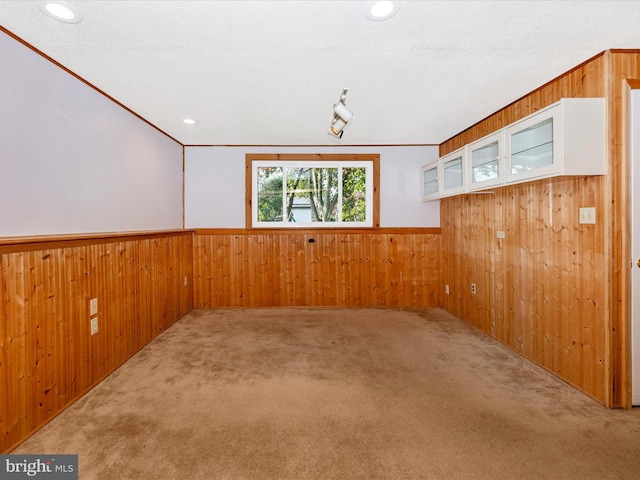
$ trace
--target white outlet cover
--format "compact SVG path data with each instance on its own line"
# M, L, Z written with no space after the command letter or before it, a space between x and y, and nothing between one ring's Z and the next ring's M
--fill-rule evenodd
M596 224L596 214L595 207L584 207L580 209L580 224Z
M90 300L90 315L94 315L98 313L98 300L97 298L93 298L91 299Z
M98 333L99 327L98 317L95 317L91 319L91 335L94 335Z
M505 237L505 232L503 231L497 231L496 236L499 239L504 239Z

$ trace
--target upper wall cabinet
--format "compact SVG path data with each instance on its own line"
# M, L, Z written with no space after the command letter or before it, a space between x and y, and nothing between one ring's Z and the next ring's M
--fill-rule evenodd
M439 161L437 161L422 167L422 195L423 201L437 199L440 195L440 184Z
M501 130L468 145L469 159L468 164L469 190L476 190L499 184L504 183L504 131Z
M465 192L467 188L465 180L466 174L464 170L466 166L466 147L465 147L422 167L422 195L423 201L432 200Z
M478 140L440 159L439 164L431 164L429 172L431 183L428 195L423 195L423 199L427 200L509 184L562 175L602 175L606 173L605 98L566 98L504 128ZM423 167L423 181L426 172Z
M440 189L440 195L441 197L464 193L467 187L465 182L466 174L464 170L466 163L466 158L467 148L462 148L440 159L440 171L442 175Z
M506 128L507 150L505 183L514 183L531 179L561 175L600 175L605 173L605 104L603 98L564 99Z

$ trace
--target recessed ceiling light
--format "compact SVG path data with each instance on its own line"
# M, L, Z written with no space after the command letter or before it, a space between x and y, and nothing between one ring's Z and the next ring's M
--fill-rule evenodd
M379 0L381 1L368 1L365 12L365 16L372 21L381 21L386 20L396 15L400 8L400 1Z
M82 20L82 15L79 9L73 5L67 2L59 0L54 1L47 1L41 2L38 6L42 12L51 18L66 23L80 23Z
M195 119L191 118L184 118L182 122L188 125L194 125L198 123L199 122Z

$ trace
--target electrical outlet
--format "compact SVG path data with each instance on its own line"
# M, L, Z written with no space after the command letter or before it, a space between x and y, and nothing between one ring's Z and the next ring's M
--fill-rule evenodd
M471 292L472 294L476 294L476 285L477 284L473 283L471 285Z
M496 236L499 239L504 239L505 237L505 232L503 231L497 231Z
M596 214L595 207L585 207L580 209L580 217L579 224L596 224Z
M184 286L187 287L188 285L188 278L185 274L184 279Z
M448 294L446 295L450 294L450 288L448 284L446 285L445 286L445 294Z
M98 333L99 327L98 317L95 317L91 319L91 335L94 335Z
M90 299L90 315L92 316L97 314L98 312L98 300L97 298L94 298Z

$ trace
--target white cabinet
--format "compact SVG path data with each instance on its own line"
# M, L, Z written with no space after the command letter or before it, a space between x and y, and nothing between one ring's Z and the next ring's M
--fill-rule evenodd
M423 167L423 199L428 200L510 184L562 175L575 176L602 175L606 173L605 98L567 98L559 101L443 157L439 161Z
M422 195L423 201L436 199L439 198L440 188L439 161L437 161L422 167Z
M605 173L605 107L603 98L562 99L562 100L506 128L507 149L505 183L516 183L532 179L562 175L599 175Z
M465 182L466 174L464 170L466 165L466 146L436 161L422 167L422 197L423 201L432 200L465 192L467 187Z
M476 190L504 183L504 131L500 130L468 145L468 166L467 168L469 181L468 190Z
M467 187L465 179L466 175L465 170L467 149L464 147L440 159L441 184L440 185L440 196L443 197L462 193L466 192Z

